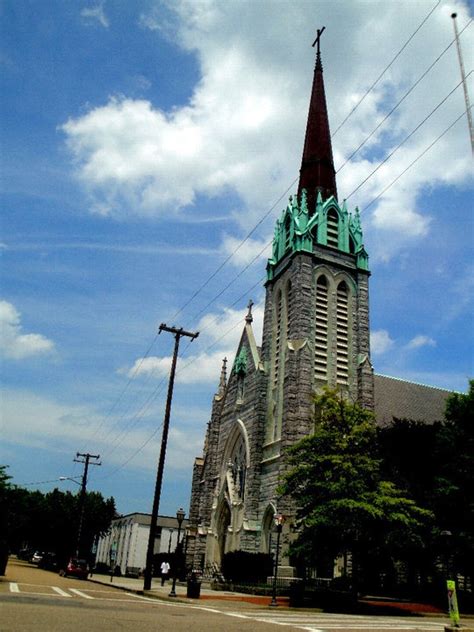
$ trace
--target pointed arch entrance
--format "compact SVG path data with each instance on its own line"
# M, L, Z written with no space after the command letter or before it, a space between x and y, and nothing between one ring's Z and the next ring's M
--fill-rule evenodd
M229 527L231 523L231 511L228 502L224 499L221 504L219 509L217 521L217 553L215 561L220 567L223 557L227 550L228 546L228 541Z

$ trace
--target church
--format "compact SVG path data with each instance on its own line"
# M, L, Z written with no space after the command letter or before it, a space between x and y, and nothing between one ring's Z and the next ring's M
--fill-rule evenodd
M251 301L233 365L229 370L224 359L219 384L213 400L202 456L196 458L193 473L187 545L187 560L195 568L219 568L224 553L235 550L270 553L275 514L284 514L283 543L290 541L294 528L294 509L290 501L277 498L276 487L285 467L284 450L312 432L314 411L313 394L326 385L339 390L349 399L374 412L378 424L389 424L393 417L431 422L442 419L447 391L375 374L370 359L369 302L369 258L364 246L362 228L358 208L351 212L338 199L320 50L318 44L297 195L292 197L276 223L271 256L268 261L262 345L257 344L252 327L252 305ZM282 565L288 565L290 560L282 559Z

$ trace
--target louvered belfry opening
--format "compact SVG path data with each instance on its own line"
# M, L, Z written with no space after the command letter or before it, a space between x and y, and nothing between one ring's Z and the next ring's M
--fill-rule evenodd
M329 209L327 217L327 245L338 249L338 238L339 220L337 212L333 209Z
M315 340L315 378L321 380L326 380L328 372L327 367L328 343L328 286L326 276L320 276L317 281L316 288L316 317Z
M336 378L338 383L346 384L349 376L349 350L348 346L349 328L349 302L348 289L345 282L342 282L338 285L337 292L336 316L337 320L336 335L337 351Z

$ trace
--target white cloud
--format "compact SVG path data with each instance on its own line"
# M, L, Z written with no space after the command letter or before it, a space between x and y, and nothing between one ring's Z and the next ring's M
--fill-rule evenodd
M1 353L5 358L14 359L22 359L33 356L50 352L54 350L54 343L43 335L33 333L23 334L21 324L21 315L12 304L6 301L0 301L0 323Z
M99 4L95 6L82 9L81 13L81 17L88 21L95 21L99 23L102 27L107 28L109 27L109 21L104 11L103 3L99 3Z
M420 334L411 339L405 347L410 350L413 349L417 349L425 346L429 346L433 347L436 346L436 341L430 337L425 335Z
M247 311L241 311L225 308L220 314L209 313L202 317L196 328L200 335L193 344L190 355L178 358L176 373L176 382L186 384L208 384L217 386L224 356L228 361L228 371L230 371L235 353L244 328L244 317ZM157 380L169 376L171 361L171 356L161 357L152 356L138 359L127 373L129 377L150 376ZM252 310L253 320L252 326L257 343L260 339L263 325L263 305L254 305ZM192 353L194 345L204 347L203 351L196 353Z
M272 235L261 240L249 238L243 244L241 238L237 238L230 235L224 235L221 248L225 254L233 255L230 263L235 266L240 267L245 266L251 263L266 259L271 255L271 243Z
M379 330L375 331L372 331L370 335L371 353L374 355L381 355L392 349L394 345L394 341L386 330Z
M202 75L188 104L165 112L148 101L117 97L62 125L71 152L77 162L78 173L93 198L93 210L104 215L135 212L155 216L193 204L198 195L213 197L231 190L238 194L242 203L239 220L248 227L267 210L298 174L303 141L313 63L309 45L314 35L314 8L311 3L284 3L276 12L274 2L247 3L243 12L241 2L180 0L169 4L176 17L174 41L197 56ZM400 33L410 33L429 11L430 3L407 0L382 6L384 11L374 12L374 5L361 0L339 5L335 14L333 3L318 3L317 19L328 26L323 42L326 88L333 131L400 47ZM404 244L422 238L430 229L429 210L420 210L419 199L426 187L464 183L470 178L470 152L464 126L459 124L371 208L363 224L383 238L390 233L390 247L373 254L388 258ZM436 10L424 28L333 140L337 169L452 39L449 14L456 9L460 26L468 21L466 6L459 2L446 3ZM425 116L434 108L459 81L454 45L397 111L338 175L339 198L348 196ZM459 89L424 126L349 200L363 209L434 140L462 110L462 93ZM145 28L159 29L158 5L139 18ZM468 29L461 38L468 49L473 35ZM288 23L299 37L289 36ZM346 59L352 60L349 74Z
M110 467L121 465L136 453L141 457L132 459L133 466L152 471L156 468L156 446L160 438L157 432L157 438L153 436L153 429L156 425L157 410L153 409L148 414L153 420L153 427L146 423L147 417L142 418L139 426L127 425L128 419L123 422L125 432L121 432L121 427L116 425L117 419L107 417L107 423L103 426L104 419L93 409L87 406L72 405L25 391L5 389L2 395L2 407L1 426L2 440L7 443L45 450L55 453L70 454L74 452L87 441L94 446L93 450L100 454L104 463ZM176 470L188 470L191 466L194 458L202 447L202 426L209 411L203 411L188 404L185 411L177 405L173 410L174 423L170 431L167 465ZM101 432L96 433L97 427L101 427Z

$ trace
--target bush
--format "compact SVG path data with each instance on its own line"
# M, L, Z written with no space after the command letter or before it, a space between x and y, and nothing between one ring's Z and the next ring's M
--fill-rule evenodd
M234 582L264 582L268 576L271 576L273 571L273 561L271 555L263 553L253 553L241 551L233 551L225 554L222 561L222 573L226 580Z

